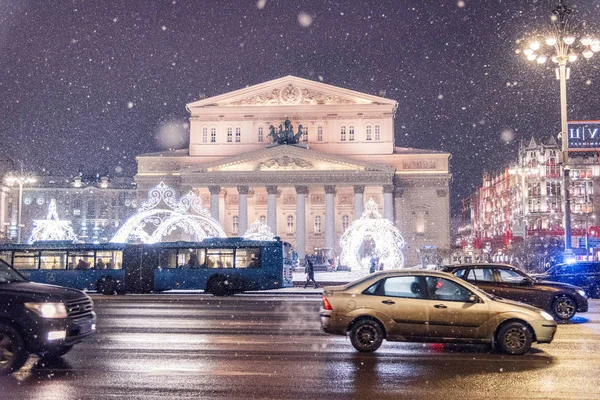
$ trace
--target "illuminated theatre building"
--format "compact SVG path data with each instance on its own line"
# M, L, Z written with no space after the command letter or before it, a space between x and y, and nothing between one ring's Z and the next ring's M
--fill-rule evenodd
M253 221L263 221L277 235L294 245L300 257L317 249L332 249L338 256L340 238L348 226L362 215L365 204L372 198L383 216L395 224L404 237L406 265L415 265L427 258L435 257L435 249L449 249L449 153L394 147L394 117L398 105L396 101L291 76L260 84L187 104L190 115L190 148L137 156L138 172L136 178L139 198L145 198L148 190L162 181L184 194L191 190L201 197L203 204L221 224L228 236L243 235ZM298 144L273 144L269 127L283 125L290 120L294 134L302 124Z

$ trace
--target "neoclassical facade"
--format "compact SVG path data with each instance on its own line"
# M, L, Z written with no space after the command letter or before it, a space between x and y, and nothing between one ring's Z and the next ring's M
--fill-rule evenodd
M394 116L398 105L396 101L291 76L278 79L188 104L190 114L190 143L187 149L137 156L138 172L136 179L139 199L145 199L147 190L162 181L184 193L192 190L200 196L214 218L220 222L228 235L243 235L252 221L262 220L282 239L292 243L301 257L317 248L330 248L339 255L339 239L351 222L362 215L364 204L371 198L378 204L380 212L400 229L407 243L405 250L407 265L416 265L434 249L448 249L450 245L449 190L450 177L448 166L450 153L394 147ZM283 124L289 119L301 140L296 144L273 144L269 127Z

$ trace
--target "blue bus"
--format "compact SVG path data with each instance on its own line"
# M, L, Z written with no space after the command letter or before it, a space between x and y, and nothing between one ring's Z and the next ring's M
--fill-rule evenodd
M60 242L47 242L30 245L22 244L0 245L0 260L7 263L33 282L46 283L86 290L94 290L102 294L159 292L178 289L185 290L202 290L217 296L229 295L249 290L265 290L292 286L292 255L291 246L277 238L273 241L258 241L239 238L214 238L198 242L174 242L150 244L76 244Z

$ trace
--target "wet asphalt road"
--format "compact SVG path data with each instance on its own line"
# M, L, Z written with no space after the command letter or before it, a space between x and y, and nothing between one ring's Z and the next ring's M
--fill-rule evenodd
M486 346L397 343L384 343L376 354L358 354L346 338L330 336L320 332L317 314L320 303L319 296L241 296L219 299L206 295L157 295L143 296L95 297L99 332L94 338L78 345L58 363L46 364L33 356L21 371L8 377L0 377L0 399L269 399L400 399L519 398L600 399L600 300L591 300L591 311L569 324L560 324L554 343L535 346L535 350L524 356L506 356L490 351Z

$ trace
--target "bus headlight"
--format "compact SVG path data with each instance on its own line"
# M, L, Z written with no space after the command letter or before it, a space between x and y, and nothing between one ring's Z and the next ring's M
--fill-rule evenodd
M54 319L58 319L67 318L67 311L64 303L24 303L25 307L43 318Z

